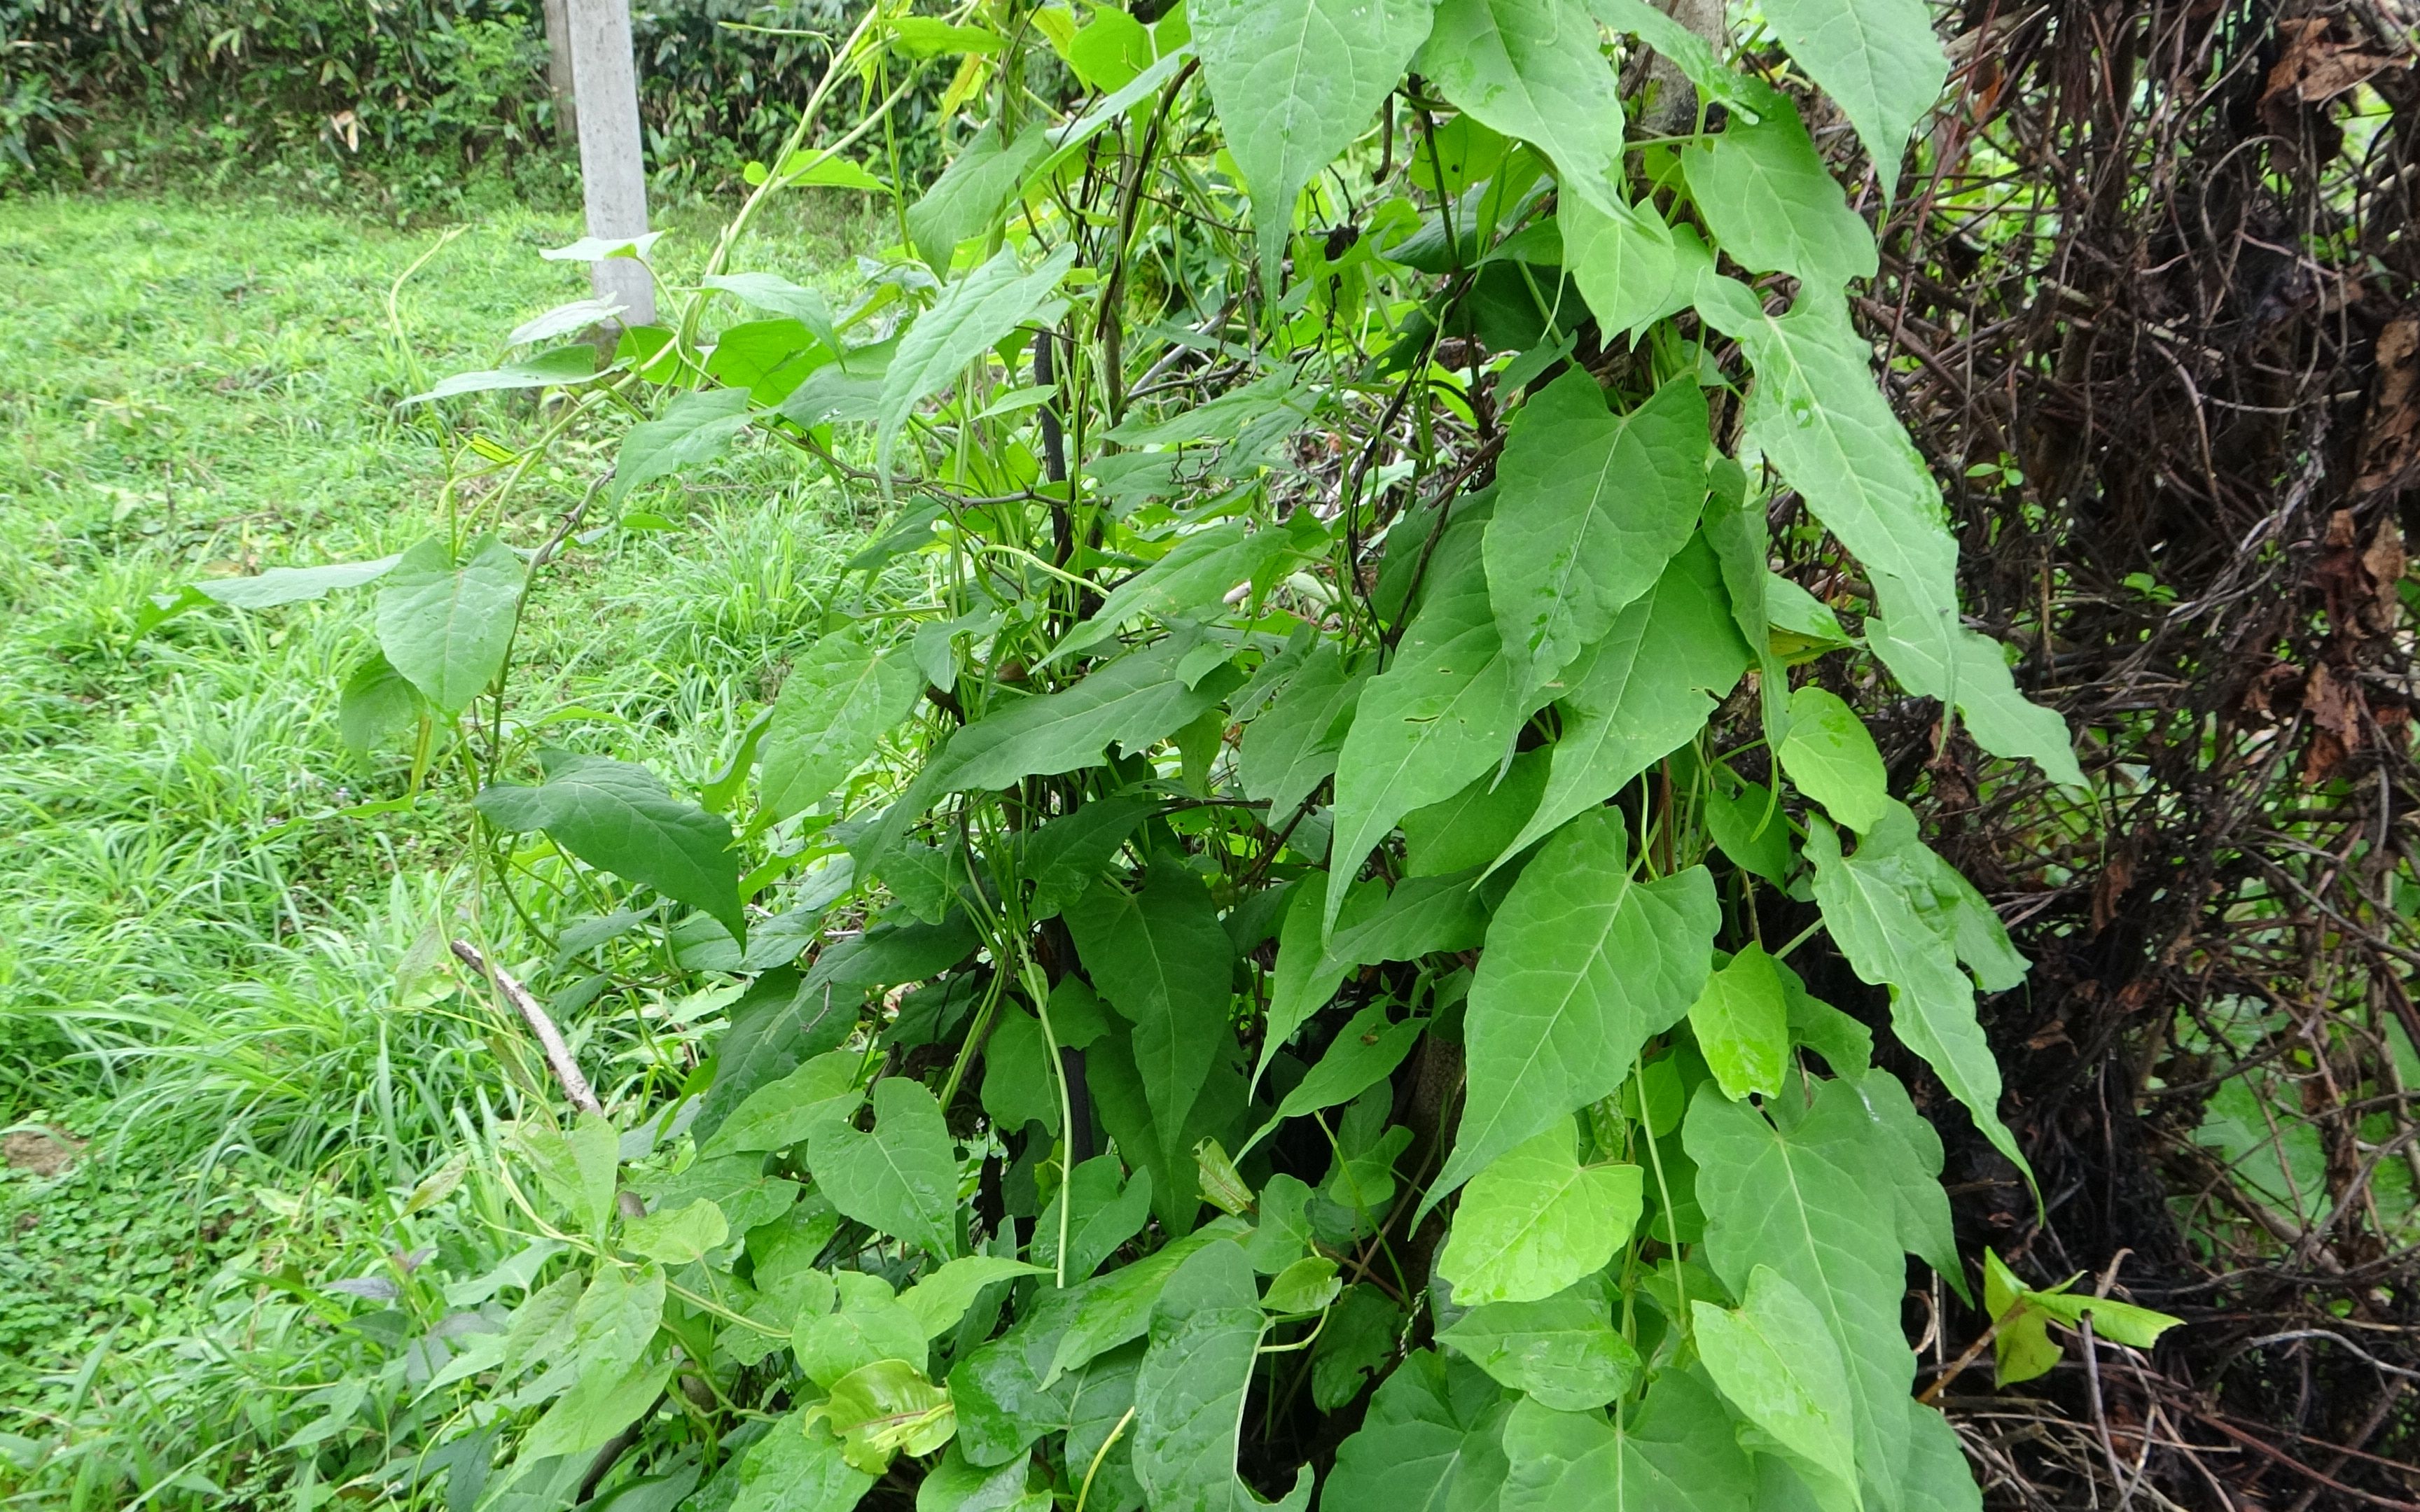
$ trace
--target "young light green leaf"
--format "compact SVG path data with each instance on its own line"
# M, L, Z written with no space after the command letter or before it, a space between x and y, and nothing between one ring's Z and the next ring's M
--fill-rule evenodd
M761 803L772 820L786 819L823 800L872 753L879 738L907 716L922 688L910 657L875 653L855 629L826 636L797 659L784 682L759 746Z
M922 1085L903 1076L888 1076L875 1083L872 1100L877 1124L868 1134L843 1121L819 1124L810 1135L809 1166L820 1189L843 1214L944 1257L957 1252L958 1165L939 1104Z
M568 1131L559 1132L540 1122L523 1122L515 1132L514 1143L532 1164L546 1193L573 1215L580 1227L599 1232L613 1210L618 1163L619 1134L609 1120L595 1113L581 1113Z
M1854 710L1835 693L1811 684L1795 688L1790 700L1791 727L1777 752L1784 771L1802 793L1823 805L1834 819L1864 834L1875 828L1889 799L1885 765L1871 736Z
M752 399L746 388L721 388L675 395L659 418L634 425L626 433L618 449L608 497L616 505L646 484L721 457L752 419Z
M1615 76L1600 47L1595 21L1578 0L1440 0L1432 32L1417 62L1418 70L1450 102L1494 130L1533 144L1554 161L1558 185L1611 216L1621 203L1624 116Z
M1897 178L1909 133L1939 97L1949 68L1927 10L1917 0L1775 0L1763 8L1763 17L1805 72L1842 109L1874 161L1886 200Z
M1497 867L1616 793L1657 761L1692 738L1749 662L1748 652L1725 612L1717 565L1702 542L1694 540L1676 554L1650 593L1624 609L1602 640L1583 654L1562 677L1562 703L1569 717L1552 752L1546 787L1534 812L1495 862Z
M1133 1054L1161 1141L1176 1147L1227 1019L1233 949L1206 890L1195 873L1172 866L1153 868L1140 890L1132 893L1109 881L1099 882L1064 914L1068 927L1095 988L1133 1027Z
M198 592L217 603L243 609L259 609L322 598L330 592L360 586L382 578L405 560L397 555L363 563L332 563L314 567L277 567L253 575L200 580L194 585Z
M491 533L471 543L467 556L457 562L442 540L431 538L411 548L380 580L375 606L378 639L387 659L442 715L451 717L489 687L502 671L511 641L526 575L520 558Z
M842 1271L834 1275L840 1305L834 1311L804 1314L795 1322L791 1348L800 1369L817 1385L825 1389L867 1364L883 1359L901 1359L922 1365L929 1353L922 1319L902 1305L880 1277Z
M1091 19L1065 46L1064 54L1080 80L1092 87L1107 93L1129 82L1156 58L1150 29L1120 9L1094 9Z
M1808 1478L1820 1504L1829 1507L1860 1505L1852 1398L1839 1350L1811 1301L1778 1272L1761 1264L1752 1268L1740 1308L1729 1310L1700 1299L1693 1304L1697 1346L1708 1371L1727 1398ZM1897 1403L1883 1402L1883 1411L1900 1412ZM1875 1467L1885 1475L1897 1467Z
M1522 671L1505 653L1489 600L1475 521L1451 527L1430 566L1434 583L1389 665L1363 688L1338 762L1332 863L1323 917L1331 929L1360 863L1403 815L1449 797L1504 759L1525 708Z
M1813 1107L1784 1132L1749 1105L1729 1102L1711 1085L1701 1088L1689 1108L1683 1143L1696 1168L1696 1196L1707 1217L1703 1253L1717 1276L1737 1295L1745 1296L1756 1269L1766 1266L1789 1278L1813 1306L1845 1363L1857 1462L1864 1484L1889 1486L1907 1450L1908 1421L1904 1406L1916 1365L1899 1323L1905 1268L1891 1211L1877 1200L1866 1168L1878 1153L1869 1121L1852 1087L1838 1079L1816 1085Z
M1698 1374L1668 1371L1655 1380L1639 1406L1608 1421L1604 1414L1558 1412L1538 1401L1517 1402L1503 1426L1502 1442L1508 1463L1504 1500L1510 1507L1553 1507L1558 1512L1747 1512L1754 1503L1757 1473L1718 1398Z
M995 125L986 124L954 152L943 173L906 213L908 234L919 255L937 272L947 278L957 246L983 232L1051 147L1046 127L1032 125L1004 147Z
M673 796L651 770L607 758L545 751L546 780L535 790L496 783L482 791L473 806L492 822L508 830L544 829L556 842L582 860L707 913L744 944L745 918L737 892L737 863L728 822L693 803Z
M2064 1350L2048 1336L2045 1322L2054 1319L2074 1329L2088 1315L2099 1336L2138 1349L2150 1349L2166 1330L2180 1324L2181 1319L2146 1308L2072 1290L2079 1277L2054 1288L2040 1290L2025 1286L1992 1250L1985 1250L1985 1309L1998 1326L1994 1335L1996 1378L2002 1387L2038 1378L2056 1365Z
M1503 1386L1466 1362L1423 1350L1412 1354L1379 1386L1361 1427L1341 1445L1321 1504L1339 1512L1495 1512L1508 1468L1500 1440L1510 1398Z
M950 1260L900 1295L899 1302L923 1325L926 1337L936 1339L955 1326L985 1287L1020 1276L1048 1273L1044 1267L998 1256L971 1255Z
M1540 1134L1509 1149L1471 1178L1456 1210L1450 1234L1436 1265L1459 1305L1543 1301L1602 1269L1629 1237L1642 1208L1641 1169L1626 1165L1582 1166L1575 1154L1577 1122L1566 1113Z
M532 1427L519 1447L532 1463L551 1458L591 1455L656 1405L672 1372L672 1360L665 1358L653 1361L639 1360L618 1367L601 1364L582 1368L573 1383Z
M1917 911L1909 895L1904 871L1888 856L1869 856L1865 849L1844 859L1836 831L1819 819L1809 825L1806 852L1814 864L1813 888L1827 929L1860 980L1891 988L1892 1026L1902 1042L1925 1059L1970 1113L1978 1130L2021 1170L2029 1168L1997 1110L2002 1085L1996 1060L1976 1017L1973 983L1958 967L1953 948Z
M2024 1286L1993 1250L1985 1250L1984 1298L1986 1310L1996 1326L1993 1336L1996 1382L2002 1388L2037 1379L2054 1369L2063 1356L2063 1349L2047 1335L2047 1312L2028 1304L2040 1295Z
M1342 1291L1336 1262L1325 1256L1307 1256L1293 1262L1272 1279L1261 1301L1264 1310L1273 1316L1301 1315L1323 1312Z
M597 375L597 347L585 342L576 342L542 352L499 368L458 374L444 378L429 391L401 400L402 405L414 405L468 393L563 386L581 382Z
M1559 203L1556 219L1562 235L1563 264L1603 331L1634 333L1691 302L1699 263L1710 263L1702 243L1693 232L1673 228L1649 206L1617 205L1608 211L1577 195Z
M877 468L886 480L890 477L892 452L915 406L955 381L963 369L1006 337L1046 301L1074 262L1077 247L1066 241L1032 272L1023 271L1014 247L1006 247L954 285L906 332L885 375L877 418Z
M1645 1039L1677 1023L1702 990L1720 918L1712 880L1702 866L1641 886L1631 876L1624 817L1613 809L1597 809L1569 823L1520 875L1496 917L1469 997L1466 1027L1469 1091L1452 1155L1430 1190L1429 1204L1494 1162L1496 1157L1555 1126L1576 1109L1610 1094L1627 1075Z
M1531 685L1544 684L1610 628L1618 613L1653 586L1674 554L1689 540L1706 495L1707 405L1693 378L1673 380L1630 414L1611 415L1596 378L1575 367L1523 405L1512 424L1498 470L1496 507L1483 537L1486 576L1499 632L1509 652L1528 659Z
M1209 90L1251 204L1264 270L1273 275L1294 225L1296 198L1316 174L1364 131L1430 29L1432 6L1424 0L1193 0L1187 15Z
M1266 1326L1252 1269L1239 1247L1216 1242L1192 1255L1170 1275L1151 1312L1150 1343L1135 1385L1134 1469L1154 1507L1171 1512L1248 1512L1264 1505L1235 1474L1243 1413L1263 1332ZM1277 1504L1284 1512L1304 1512L1313 1487L1311 1471L1305 1465L1291 1492Z
M827 1401L809 1410L841 1435L843 1458L861 1471L876 1475L886 1471L897 1454L924 1455L941 1448L956 1431L954 1406L946 1391L930 1383L917 1365L905 1360L886 1359L869 1363L831 1384Z
M1793 107L1778 93L1770 93L1757 123L1734 119L1710 140L1691 145L1681 155L1691 194L1723 253L1752 272L1786 272L1814 289L1838 290L1853 279L1871 280L1878 267L1873 233L1849 207L1844 191L1826 170Z
M1745 945L1728 964L1712 975L1688 1016L1699 1048L1724 1094L1736 1101L1752 1094L1769 1097L1780 1094L1788 1059L1788 1019L1782 986L1771 957L1757 944Z
M1602 1284L1591 1277L1541 1301L1490 1304L1473 1308L1437 1335L1438 1340L1471 1360L1499 1382L1559 1411L1585 1411L1604 1406L1631 1389L1644 1367L1636 1349L1614 1327Z
M672 1267L695 1262L723 1245L730 1238L729 1225L719 1208L708 1199L697 1198L684 1208L665 1210L626 1220L620 1239L625 1249Z

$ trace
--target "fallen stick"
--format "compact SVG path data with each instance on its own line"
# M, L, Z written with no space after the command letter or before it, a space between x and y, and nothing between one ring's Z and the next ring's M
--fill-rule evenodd
M451 943L452 953L470 967L485 976L520 1015L538 1041L547 1063L571 1103L582 1111L602 1115L603 1107L578 1066L555 1025L536 999L504 968L488 961L475 946L458 938Z

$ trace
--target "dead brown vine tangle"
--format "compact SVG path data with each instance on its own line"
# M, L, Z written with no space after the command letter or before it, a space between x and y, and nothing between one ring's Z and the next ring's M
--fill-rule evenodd
M2409 977L2419 959L2420 774L2412 762L2412 638L2402 540L2420 520L2420 257L2412 233L2420 129L2414 12L2397 0L2273 6L2258 0L1969 0L1954 19L1949 100L1886 218L1885 274L1859 312L1891 363L1896 400L1951 495L1973 616L2025 652L2019 681L2070 716L2105 797L2096 821L2045 826L2040 785L1982 769L1970 744L1941 739L1931 704L1886 710L1900 778L1926 794L1947 853L1992 893L2037 971L1985 1010L2041 1202L1978 1139L1949 1139L1963 1244L1994 1247L2033 1284L2084 1279L2189 1319L2149 1359L2077 1337L2051 1377L1993 1397L1979 1368L1944 1394L1997 1504L2295 1507L2420 1504L2420 1019ZM1985 1320L1943 1296L1925 1358L1953 1361Z

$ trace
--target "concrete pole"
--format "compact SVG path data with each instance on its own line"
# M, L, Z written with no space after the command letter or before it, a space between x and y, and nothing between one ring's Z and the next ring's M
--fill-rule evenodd
M629 239L648 231L643 144L628 0L567 0L587 234L605 239ZM648 325L657 320L652 285L645 269L629 258L612 258L592 264L595 293L624 305L626 325Z

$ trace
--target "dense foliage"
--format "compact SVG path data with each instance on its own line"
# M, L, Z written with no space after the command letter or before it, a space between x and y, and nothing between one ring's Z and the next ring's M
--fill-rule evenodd
M941 69L958 139L940 178L899 206L903 243L842 301L716 256L599 370L580 304L518 331L519 361L443 380L415 403L524 389L555 395L551 436L635 408L609 480L540 537L507 540L513 492L549 455L471 441L440 532L391 559L211 582L161 610L370 593L380 647L344 685L346 738L473 798L482 906L453 952L516 1014L520 1096L404 1209L479 1216L520 1246L483 1274L456 1273L471 1235L357 1283L399 1346L383 1376L334 1384L301 1449L342 1434L375 1394L395 1455L360 1484L442 1484L453 1505L628 1497L631 1505L1220 1506L1321 1504L1973 1506L1959 1439L1923 1400L1900 1313L1911 1255L1997 1319L2004 1382L2056 1362L2049 1327L2148 1347L2167 1319L1957 1253L1935 1129L1878 1049L2029 1182L1974 1005L2026 973L1992 907L1924 842L1852 702L1884 681L1939 708L1936 731L2040 771L2042 832L2091 833L2085 778L2060 719L2021 696L2000 644L1963 624L1941 491L1881 391L1847 300L1880 267L1875 240L1805 122L1844 119L1861 205L1887 203L1948 65L1913 0L1796 0L1765 8L1773 45L1735 51L1635 0L1200 0L1154 20L1047 7L865 18L737 219L780 193L899 192L892 106ZM827 625L718 770L678 790L649 767L580 750L582 712L522 700L513 653L566 544L586 531L666 528L645 490L743 441L789 450L901 507L830 598ZM1818 937L1888 1003L1888 1036L1810 993L1790 958ZM638 1036L598 1095L555 1022L621 1016ZM814 147L821 110L845 87L872 109ZM1774 569L1823 558L1824 594ZM652 239L560 255L648 257Z
M193 0L193 4L110 0L0 0L0 179L145 181L278 154L326 177L426 175L439 187L473 169L504 171L556 195L577 200L548 85L547 48L540 0ZM807 84L852 17L836 0L663 0L632 8L652 173L668 191L731 183L748 158L768 152L796 118ZM419 200L433 197L430 186L407 184Z

